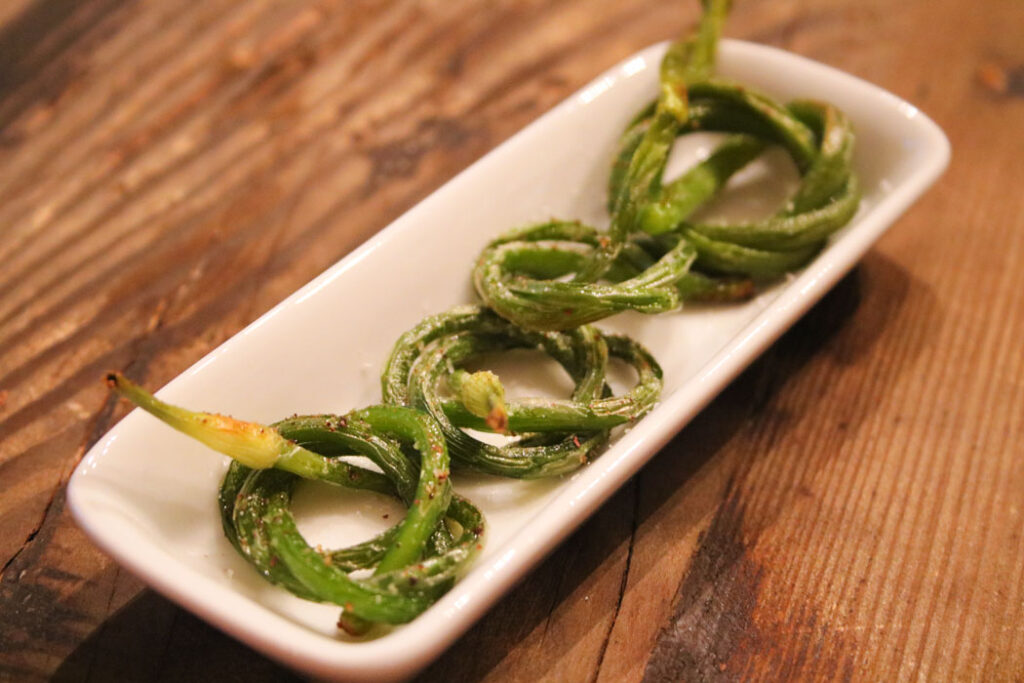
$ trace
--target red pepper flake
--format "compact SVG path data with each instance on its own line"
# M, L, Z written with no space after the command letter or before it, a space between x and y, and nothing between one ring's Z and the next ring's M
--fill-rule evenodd
M579 448L581 447L581 443L577 435L573 435L573 442L576 447Z
M571 308L566 308L565 310L564 308L564 314L567 316L571 316L575 310Z
M270 567L276 567L276 566L278 562L278 558L275 556L271 556L269 563Z
M389 514L386 513L382 515L383 520L384 519L388 519L389 518Z

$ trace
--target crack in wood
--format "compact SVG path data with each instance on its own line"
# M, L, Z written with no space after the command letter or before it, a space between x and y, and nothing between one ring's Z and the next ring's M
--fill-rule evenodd
M74 625L90 621L92 617L65 605L59 593L35 579L42 578L51 568L43 565L25 582L26 572L38 565L38 559L46 550L65 509L67 483L84 454L109 430L119 399L109 393L92 421L83 442L66 465L54 488L37 524L21 546L0 570L0 603L8 617L2 627L8 637L1 639L23 649L27 643L16 634L28 635L30 642L39 642L41 648L52 642L77 642L79 637ZM137 339L134 358L126 367L135 377L144 375L152 352L147 353L146 340L152 337L161 326L167 307L165 300L151 318L142 336ZM111 583L111 593L107 597L107 614L117 585ZM66 578L79 581L83 578L63 572ZM45 609L39 612L34 603L45 604Z
M641 472L630 481L630 485L633 501L631 520L631 528L626 560L621 579L618 594L612 619L601 644L593 675L589 683L596 683L600 675L611 639L612 634L617 623L625 596L633 558L640 511L639 479L643 476Z
M31 546L42 528L57 495L64 484L63 478L52 490L38 522L31 530L22 543L20 548L8 559L0 569L0 581L4 580L9 569L14 565L25 550Z
M59 498L63 499L63 491L71 475L84 453L92 447L110 427L110 421L117 403L116 397L108 396L94 418L92 425L82 445L77 451L75 456L69 463L53 488L39 520L20 547L4 564L0 571L0 580L4 579L8 570L16 564L20 556L33 545L38 535L45 526L55 501Z

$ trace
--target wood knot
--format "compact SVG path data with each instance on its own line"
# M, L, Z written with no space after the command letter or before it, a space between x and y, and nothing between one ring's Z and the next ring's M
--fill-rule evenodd
M981 64L977 70L976 75L979 82L985 89L996 94L1011 97L1024 97L1024 66L1010 67L995 61L988 61Z

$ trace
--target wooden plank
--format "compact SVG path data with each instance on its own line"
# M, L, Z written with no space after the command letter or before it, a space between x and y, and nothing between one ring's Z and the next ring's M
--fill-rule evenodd
M0 12L0 397L0 679L286 678L291 675L141 587L92 547L66 514L62 487L82 452L123 415L98 380L111 367L160 386L473 161L605 68L645 45L675 35L696 16L696 3L505 0L487 3L225 0L130 3L113 0L16 0ZM786 679L1016 680L1024 669L1024 304L1024 164L1024 50L1019 39L1024 10L1017 0L994 0L971 12L954 0L770 2L737 2L727 34L784 47L859 75L911 100L939 122L954 143L954 161L947 175L858 268L586 524L423 675L423 679L592 681Z

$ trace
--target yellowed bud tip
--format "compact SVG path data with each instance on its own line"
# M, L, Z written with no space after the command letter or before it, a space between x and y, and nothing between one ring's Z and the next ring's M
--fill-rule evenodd
M460 399L469 412L484 419L488 426L496 432L503 433L508 430L508 418L504 398L504 389L497 375L489 371L481 371L473 373L462 375L458 388Z
M138 385L125 378L119 373L109 373L106 378L107 384L123 396L168 425L192 437L217 451L233 458L243 464L256 469L264 469L272 467L282 455L296 448L272 428L256 423L242 421L223 415L190 411L161 401Z

